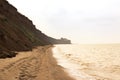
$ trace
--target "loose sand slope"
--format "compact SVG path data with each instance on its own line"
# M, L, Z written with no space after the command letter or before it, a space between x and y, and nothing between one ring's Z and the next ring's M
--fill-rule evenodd
M45 46L43 47L39 47L33 50L34 51L24 52L20 52L15 58L9 59L11 58L7 59L1 59L0 62L0 80L74 80L68 76L64 71L61 66L57 65L57 64L56 60L52 57L51 48L51 46Z

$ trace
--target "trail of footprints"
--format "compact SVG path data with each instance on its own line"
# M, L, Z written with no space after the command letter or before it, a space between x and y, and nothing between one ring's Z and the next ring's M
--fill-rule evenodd
M34 79L37 75L37 74L39 71L40 64L39 63L40 61L36 58L31 58L29 59L24 59L18 62L18 61L9 65L5 67L3 68L5 69L1 69L0 72L1 76L0 74L0 80L6 80L6 78L2 76L5 76L6 74L6 77L11 75L10 74L8 74L15 70L16 70L20 71L15 74L17 76L10 76L15 78L13 79L16 80L34 80Z
M35 77L37 77L37 74L39 70L37 69L39 69L39 65L37 59L33 58L34 59L28 60L31 62L27 62L23 65L22 66L20 69L20 73L18 79L21 80L34 80Z
M36 50L38 51L33 53L36 53L28 57L22 58L5 66L1 69L0 70L0 80L36 80L36 77L38 77L38 74L41 73L43 65L44 60L45 62L44 58L46 57L47 50L49 48L43 49L45 50L41 49L43 50L40 49ZM40 54L40 51L44 51L42 52ZM44 80L48 80L50 79L46 79ZM48 78L47 76L46 78ZM13 74L10 74L11 73Z
M41 64L40 65L41 61L40 57L38 57L39 55L35 56L34 56L23 58L19 60L8 65L1 69L0 70L0 80L8 80L7 75L8 76L11 76L11 79L9 79L10 80L12 79L13 80L35 80L36 76L37 78L37 73L39 73L40 66ZM12 74L12 77L9 73L13 72L11 73L16 72L14 73L15 75L14 77Z

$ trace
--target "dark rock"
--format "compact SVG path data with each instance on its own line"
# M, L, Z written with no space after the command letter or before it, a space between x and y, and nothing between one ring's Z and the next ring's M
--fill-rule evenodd
M0 51L0 58L10 58L15 57L17 53L9 51Z

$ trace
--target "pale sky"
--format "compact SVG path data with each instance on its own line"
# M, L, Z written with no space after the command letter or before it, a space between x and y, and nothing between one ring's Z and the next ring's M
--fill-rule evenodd
M64 37L72 40L73 43L120 43L120 0L8 0L9 2L15 6L18 10L20 12L25 15L32 20L36 27L49 36L56 38Z

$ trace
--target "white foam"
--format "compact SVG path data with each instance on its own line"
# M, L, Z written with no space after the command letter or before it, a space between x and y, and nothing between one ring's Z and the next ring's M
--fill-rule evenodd
M69 75L73 77L77 80L83 79L84 80L96 80L91 76L89 76L89 75L82 72L80 72L79 67L77 64L72 63L67 59L63 57L64 55L60 53L58 49L57 48L56 46L54 49L53 47L53 55L56 59L58 63L58 65L60 65L65 68L65 70Z

